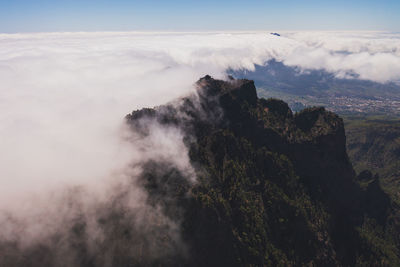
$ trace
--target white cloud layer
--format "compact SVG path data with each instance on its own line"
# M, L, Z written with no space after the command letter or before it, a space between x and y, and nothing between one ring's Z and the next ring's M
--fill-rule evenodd
M270 59L274 58L288 65L314 69L325 69L342 77L348 72L357 73L360 78L383 82L400 80L400 34L366 32L362 33L318 32L284 32L280 38L264 32L250 33L65 33L31 34L0 34L0 203L10 198L18 198L28 192L41 192L46 189L67 185L89 184L114 177L137 156L135 147L124 138L126 131L123 124L123 117L132 110L147 106L159 105L193 90L192 84L201 76L207 74L222 78L227 67L253 69L254 64L263 64Z

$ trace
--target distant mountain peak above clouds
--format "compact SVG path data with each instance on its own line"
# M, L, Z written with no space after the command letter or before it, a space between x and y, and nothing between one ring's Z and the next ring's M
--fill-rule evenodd
M281 34L275 32L271 32L270 34L276 36L281 36Z

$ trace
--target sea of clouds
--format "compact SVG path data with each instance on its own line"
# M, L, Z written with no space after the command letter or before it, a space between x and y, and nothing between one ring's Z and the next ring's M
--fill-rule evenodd
M44 211L58 213L48 206L49 201L46 195L63 195L57 193L75 186L91 188L98 196L103 194L104 189L136 174L128 167L144 158L159 157L168 158L178 166L188 165L187 152L178 130L163 133L158 127L145 143L132 141L130 130L125 125L124 116L132 110L160 105L179 97L193 92L195 82L202 76L209 74L218 78L224 78L226 68L254 70L254 64L262 65L272 58L291 66L297 66L301 69L322 69L334 73L341 78L356 74L359 78L381 82L396 82L400 80L400 34L381 32L283 32L280 37L264 32L205 33L165 33L139 32L103 33L86 33L0 34L0 210L13 213L19 211L32 212L30 204L34 203ZM143 199L139 191L133 199Z
M243 68L252 70L255 64L263 64L273 58L288 65L311 69L324 69L344 78L348 73L357 74L360 78L381 82L400 81L400 34L381 32L283 32L281 37L272 35L267 32L217 33L148 33L130 32L126 33L48 33L26 34L0 34L0 151L0 198L13 196L24 192L65 183L82 183L110 176L114 172L122 169L131 159L131 148L129 143L125 142L123 116L134 109L162 104L193 90L193 83L202 75L209 74L221 78L227 68Z

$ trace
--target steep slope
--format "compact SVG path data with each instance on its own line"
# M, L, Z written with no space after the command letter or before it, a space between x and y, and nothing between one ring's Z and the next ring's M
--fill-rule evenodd
M386 118L382 119L371 116L366 118L352 117L346 117L346 133L348 137L347 149L351 160L356 171L360 172L366 169L370 169L379 174L384 188L400 204L400 197L399 193L400 183L400 122L396 119L390 119Z
M185 143L189 147L190 159L197 175L197 183L188 185L183 174L168 170L161 162L154 162L144 171L143 184L149 191L154 205L160 205L165 213L173 219L179 218L182 234L189 250L187 259L179 264L197 266L244 266L283 265L352 266L361 264L378 265L398 265L398 241L395 236L397 224L392 215L393 211L390 199L381 189L378 180L369 181L367 186L358 180L346 153L346 140L342 118L321 108L310 108L293 115L286 103L273 99L258 99L254 83L248 80L219 81L207 76L197 82L198 94L169 105L136 111L126 117L135 132L147 133L146 125L140 121L155 121L162 125L178 127L185 133Z

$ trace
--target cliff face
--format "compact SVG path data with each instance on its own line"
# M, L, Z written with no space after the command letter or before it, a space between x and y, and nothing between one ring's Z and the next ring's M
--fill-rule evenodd
M182 99L177 103L150 109L135 111L127 116L127 120L134 131L146 135L147 130L143 120L153 120L162 125L177 127L183 131L185 143L189 149L190 162L195 169L197 179L196 183L189 183L184 174L175 169L171 170L160 162L152 162L144 168L142 182L149 193L149 202L160 207L167 216L179 222L183 239L189 250L184 257L171 257L163 264L200 266L287 265L300 265L313 264L319 266L341 265L345 266L361 264L383 265L398 264L398 241L395 235L396 224L391 216L392 208L390 198L381 190L378 179L367 186L360 185L346 153L346 140L342 118L321 108L308 108L294 115L284 101L272 99L258 99L253 81L241 80L220 81L207 76L197 82L197 95Z
M357 172L361 172L366 169L371 169L378 173L383 187L399 205L400 197L399 191L400 187L400 121L397 119L383 118L385 119L378 119L371 116L366 118L354 117L346 117L346 131L348 138L347 147L349 156Z

